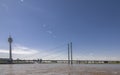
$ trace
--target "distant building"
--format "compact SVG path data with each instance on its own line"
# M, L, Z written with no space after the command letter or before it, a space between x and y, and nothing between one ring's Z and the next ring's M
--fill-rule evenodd
M0 58L0 64L9 64L10 63L10 59L8 58Z

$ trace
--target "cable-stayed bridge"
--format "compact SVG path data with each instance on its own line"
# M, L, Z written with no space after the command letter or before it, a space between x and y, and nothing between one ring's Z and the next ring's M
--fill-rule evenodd
M120 63L120 61L105 60L78 60L74 59L72 48L72 43L67 44L69 45L65 44L64 44L49 50L46 50L49 52L44 53L40 53L40 52L36 54L31 55L33 56L30 55L23 57L19 59L14 60L14 63L33 63L31 64L35 63L37 63L41 64L39 63L49 64L47 63L52 64L53 63L58 64L56 63L61 64L113 64ZM34 59L29 59L33 57L34 57L36 58ZM40 55L41 54L43 55Z
M3 60L10 62L8 63L60 63L75 64L82 64L80 63L84 64L82 63L91 64L96 64L94 63L98 64L111 63L120 63L120 61L116 61L108 60L110 61L106 60L96 60L98 59L94 60L85 60L75 59L74 56L75 56L74 54L74 50L72 48L72 42L69 42L71 43L61 45L52 49L47 50L43 53L44 52L38 52L34 54L26 55L25 56L19 55L18 57L16 56L14 57L13 53L12 55L12 42L13 40L11 36L8 38L9 46L10 49L8 50L10 51L9 53L9 57L8 61L7 59L0 59L0 60L4 61ZM12 59L14 58L18 58L16 59Z

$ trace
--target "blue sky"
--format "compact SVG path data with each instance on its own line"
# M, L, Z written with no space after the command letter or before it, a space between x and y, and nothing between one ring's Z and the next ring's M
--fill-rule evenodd
M67 58L67 43L72 42L73 42L73 45L74 59L78 59L103 60L120 60L120 54L119 56L120 50L120 39L119 41L120 36L119 31L120 33L120 1L118 0L0 0L0 51L1 57L8 57L8 44L7 39L9 35L10 34L13 38L14 42L13 43L13 57L16 58L26 59L26 56L28 59L39 58L45 58L43 57L47 55L49 56L44 59L52 59L54 58L52 57L57 57L53 59L65 59ZM54 49L56 50L51 50Z

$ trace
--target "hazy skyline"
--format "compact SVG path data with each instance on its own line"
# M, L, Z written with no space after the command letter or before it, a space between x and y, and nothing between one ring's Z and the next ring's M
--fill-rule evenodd
M8 57L8 43L7 38L8 40L9 35L11 35L13 39L13 56L15 59L18 58L27 59L25 58L31 59L35 58L52 59L67 59L67 45L69 42L73 42L73 59L79 59L106 60L104 59L111 60L120 60L120 39L120 1L118 0L0 0L0 58L4 57Z

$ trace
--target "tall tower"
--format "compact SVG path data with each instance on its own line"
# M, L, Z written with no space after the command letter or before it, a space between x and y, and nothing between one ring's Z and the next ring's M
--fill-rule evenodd
M10 63L12 63L12 44L13 40L11 36L10 35L8 39L9 45L9 55Z
M69 43L68 44L68 64L73 64L73 55L72 46L72 42L71 42Z

